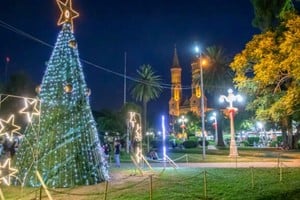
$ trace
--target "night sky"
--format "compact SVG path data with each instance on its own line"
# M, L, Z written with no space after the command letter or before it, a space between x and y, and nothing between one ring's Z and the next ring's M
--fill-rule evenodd
M94 66L82 62L86 80L92 91L91 98L92 109L99 110L104 108L116 110L120 108L123 103L123 77L102 69L104 68L123 75L124 69L124 54L127 53L127 76L135 76L139 66L143 64L150 64L162 78L164 83L170 84L170 69L172 62L175 44L176 44L180 63L183 70L183 85L190 85L190 63L194 54L193 49L195 42L204 48L213 45L220 45L224 47L228 55L232 57L243 49L245 45L259 30L252 27L251 22L254 16L253 7L249 0L195 0L183 1L157 0L151 1L133 0L129 1L113 0L94 1L78 0L73 0L73 8L80 13L80 17L74 20L74 31L78 46L81 59L91 62ZM14 71L21 70L28 72L37 85L41 82L46 67L45 62L49 60L52 50L53 49L37 41L38 40L54 46L61 27L56 25L60 12L55 0L2 0L0 11L0 77L4 80L5 64L5 59L8 55L11 60L8 67L8 74L11 75ZM170 97L170 89L165 89L158 101L149 103L149 115L168 114L168 101ZM3 22L33 36L35 40L25 37L22 33L9 30L3 27ZM130 101L129 89L133 82L127 80L127 101Z

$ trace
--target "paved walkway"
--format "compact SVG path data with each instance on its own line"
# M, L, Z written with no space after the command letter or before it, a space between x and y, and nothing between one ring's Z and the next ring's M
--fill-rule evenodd
M282 162L230 162L213 162L189 163L184 162L177 163L175 162L178 168L248 168L252 167L257 168L272 168L281 166L284 167L300 167L300 159L294 159L294 160ZM174 166L169 163L157 162L155 162L150 163L150 164L152 168L164 168L165 165L167 168L171 168ZM133 163L121 163L121 168L133 168L135 167ZM144 168L148 168L146 164L144 164ZM113 164L111 168L114 168Z

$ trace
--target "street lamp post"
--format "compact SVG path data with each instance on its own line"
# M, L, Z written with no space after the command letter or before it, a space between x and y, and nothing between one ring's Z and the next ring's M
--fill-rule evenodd
M180 127L182 128L182 136L185 140L184 134L185 130L184 132L185 128L186 125L184 124L188 121L186 117L185 119L185 116L182 115L179 119L179 121L178 119L179 123L181 123Z
M229 111L230 121L230 129L231 135L230 148L230 152L229 157L237 157L238 155L238 153L235 139L234 122L234 115L237 110L237 108L233 107L233 102L237 101L241 101L242 99L243 98L239 95L234 95L232 89L229 89L228 92L228 96L221 95L219 100L221 101L219 102L223 102L225 101L229 103L229 107L227 107L228 111Z
M217 128L218 130L217 119L217 114L214 112L213 111L211 118L211 120L214 120L215 134L215 143L217 144L218 135L218 131Z
M196 52L199 56L200 75L200 79L201 95L201 113L202 129L202 139L203 157L203 161L205 158L205 130L204 107L204 98L203 75L203 65L205 61L206 60L202 60L201 55L201 53L199 47L195 47L195 50Z

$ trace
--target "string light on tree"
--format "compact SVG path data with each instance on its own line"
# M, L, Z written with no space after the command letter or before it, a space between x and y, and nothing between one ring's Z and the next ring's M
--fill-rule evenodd
M40 101L40 115L38 120L32 119L32 123L25 131L25 138L22 142L16 156L16 165L19 171L20 180L24 180L24 185L31 186L41 186L41 182L36 177L36 171L38 171L45 184L49 187L72 187L76 185L89 185L98 183L109 179L107 165L103 150L102 150L95 121L93 117L89 102L90 89L88 90L80 60L77 43L73 31L73 19L80 15L72 9L72 0L56 0L61 13L58 23L62 28L59 33L45 72L39 91L38 97ZM34 159L32 159L32 151L34 151Z

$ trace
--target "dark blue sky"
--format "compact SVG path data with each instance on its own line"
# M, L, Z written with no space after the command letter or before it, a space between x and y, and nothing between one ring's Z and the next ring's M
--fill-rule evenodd
M80 57L97 65L119 73L123 73L124 67L124 52L127 51L127 76L135 76L137 68L143 64L150 64L158 74L162 76L164 83L170 83L170 73L175 43L177 47L180 63L183 69L183 85L190 85L190 62L193 55L193 46L196 42L204 47L212 45L220 45L224 47L228 55L232 56L242 50L246 44L258 30L252 27L251 22L254 16L252 5L249 0L196 0L182 1L158 0L150 1L134 0L130 1L112 0L95 1L73 0L73 8L81 14L74 22L75 36L78 43ZM55 0L2 0L0 11L0 20L25 32L44 42L54 45L61 27L56 26L60 13ZM11 61L8 67L8 73L10 74L19 69L27 71L38 85L41 81L45 68L45 63L50 57L52 49L38 42L0 26L0 77L4 78L5 57L9 56ZM123 78L82 62L87 83L92 91L91 98L92 108L98 110L103 108L114 109L119 109L123 102ZM170 90L166 88L158 101L149 104L150 114L168 114L168 102L170 95ZM132 82L128 80L128 92ZM130 97L129 91L127 95L129 101Z

